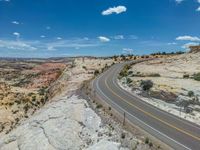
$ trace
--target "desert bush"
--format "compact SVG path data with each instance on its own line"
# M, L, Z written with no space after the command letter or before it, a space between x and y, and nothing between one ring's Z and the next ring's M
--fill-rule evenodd
M101 104L97 104L96 108L99 109L103 107Z
M149 144L149 138L147 136L145 139L145 144Z
M153 143L151 142L149 142L149 147L153 147Z
M132 83L132 80L129 78L128 77L126 81L128 85L129 84Z
M194 96L194 92L193 91L189 91L188 94L189 97L193 97Z
M195 79L193 80L200 81L200 72L195 74L194 74L193 78Z
M95 77L96 76L99 74L99 70L95 70L94 73Z
M150 80L142 80L140 84L140 85L144 91L149 91L153 86L153 82Z
M183 78L189 78L190 77L189 74L185 74L184 73Z
M86 66L82 66L83 69L87 70Z
M133 71L128 71L128 75L134 74L133 73Z
M39 95L41 95L41 96L45 94L46 92L46 88L42 87L42 88L38 90Z
M124 139L125 139L125 133L121 133L121 138Z
M32 101L36 101L36 96L32 96Z
M128 74L128 70L132 67L129 65L125 65L123 69L121 70L120 75L121 77L125 77L128 76L129 72Z
M147 76L151 77L158 77L162 76L158 73L153 73Z

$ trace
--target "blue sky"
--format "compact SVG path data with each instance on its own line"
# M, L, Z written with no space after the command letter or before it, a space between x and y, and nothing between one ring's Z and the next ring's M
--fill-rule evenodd
M188 45L197 45L200 41L200 0L0 0L0 57L50 57L88 55L97 56L103 56L116 55L124 53L143 54L147 54L159 51L172 51L187 50Z

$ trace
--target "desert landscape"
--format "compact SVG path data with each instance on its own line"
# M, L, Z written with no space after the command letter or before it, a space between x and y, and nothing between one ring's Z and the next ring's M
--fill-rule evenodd
M1 132L7 133L13 129L19 122L23 118L28 118L28 116L34 113L38 109L44 105L49 99L48 94L48 89L61 75L64 69L69 66L70 60L59 62L53 61L55 60L39 59L5 59L1 58L0 61L0 113L1 111L0 124Z
M86 149L90 150L99 149L150 149L157 149L155 145L144 135L140 133L137 129L134 129L135 134L126 130L122 125L122 124L114 119L110 118L110 114L105 112L102 106L101 106L93 100L89 101L82 98L75 93L82 87L83 83L93 78L114 64L118 62L111 58L80 57L80 58L65 59L65 61L51 60L44 60L30 63L17 61L8 67L2 67L2 70L7 69L8 71L19 71L10 67L14 64L24 64L29 67L20 70L18 75L8 81L6 79L2 78L1 86L4 93L1 105L1 111L5 114L1 119L2 128L0 142L0 146L2 150L35 148L50 149ZM15 96L21 94L27 99L26 103L23 101L19 104L15 102L18 97ZM28 78L26 78L28 81L15 85L24 78L22 77L36 73L38 75ZM2 102L14 102L11 106ZM6 64L10 64L10 60L6 60ZM28 109L23 110L26 105L28 105ZM41 91L41 87L45 91ZM75 148L73 143L76 143ZM17 111L15 114L13 110ZM12 72L9 74L14 75ZM46 97L45 101L42 100ZM20 100L24 100L21 97Z
M200 74L200 51L194 46L195 50L191 49L191 51L184 54L164 56L165 57L147 61L129 66L123 71L127 72L126 78L120 78L120 82L121 86L132 93L143 97L143 100L165 111L167 111L178 116L198 124L200 124L200 101L199 103L200 95L200 84L199 80Z

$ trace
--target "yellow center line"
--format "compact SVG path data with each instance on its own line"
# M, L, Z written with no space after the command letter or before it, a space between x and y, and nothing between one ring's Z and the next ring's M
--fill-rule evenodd
M123 100L124 101L131 106L137 109L142 112L148 116L149 116L161 122L166 125L179 131L180 132L181 132L199 141L200 141L200 137L198 137L189 133L188 132L181 129L161 119L148 112L147 112L135 105L131 103L119 95L117 94L108 86L107 79L105 80L105 84L108 89L109 90L116 96Z

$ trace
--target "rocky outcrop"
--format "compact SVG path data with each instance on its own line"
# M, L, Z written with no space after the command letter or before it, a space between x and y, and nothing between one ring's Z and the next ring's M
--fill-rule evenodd
M200 45L198 46L192 46L188 47L190 48L190 53L196 53L200 52Z
M75 96L70 97L72 98L62 97L59 101L55 101L47 105L33 116L29 119L22 123L19 127L15 129L7 135L0 139L0 150L36 150L53 150L55 149L60 150L71 149L69 150L89 149L87 150L94 149L119 149L120 145L116 143L108 141L106 135L104 134L108 131L101 126L101 119L93 110L89 108L86 101Z

